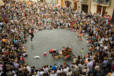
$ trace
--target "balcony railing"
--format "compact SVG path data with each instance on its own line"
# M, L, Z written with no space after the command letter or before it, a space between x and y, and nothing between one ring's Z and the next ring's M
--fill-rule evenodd
M92 1L98 4L109 6L111 5L111 0L94 0Z

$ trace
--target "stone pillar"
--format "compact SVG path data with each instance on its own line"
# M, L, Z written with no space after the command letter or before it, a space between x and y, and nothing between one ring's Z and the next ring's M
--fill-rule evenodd
M80 14L82 8L81 7L81 0L78 0L77 5L77 12L78 10Z
M56 0L56 4L58 4L58 0Z
M65 1L61 0L61 7L64 7L64 2Z
M88 13L91 13L91 0L88 0Z
M73 9L74 11L77 10L77 0L74 0L73 3Z

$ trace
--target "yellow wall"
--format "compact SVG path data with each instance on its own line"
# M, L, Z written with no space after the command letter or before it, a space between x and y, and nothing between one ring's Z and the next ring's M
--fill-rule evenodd
M113 11L114 7L114 0L112 0L111 5L112 6L107 6L106 9L106 11L108 15L112 16ZM97 4L92 2L91 5L91 13L93 14L97 12Z
M64 1L62 0L61 1L61 5L63 8L64 4Z
M56 4L58 4L58 0L56 0Z

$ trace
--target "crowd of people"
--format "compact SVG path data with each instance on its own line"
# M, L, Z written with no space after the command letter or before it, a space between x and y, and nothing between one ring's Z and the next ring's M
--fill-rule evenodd
M113 48L114 43L113 42L114 39L113 34L113 26L108 19L101 16L97 14L87 14L83 12L75 12L70 8L63 7L63 8L59 6L52 7L52 6L45 3L39 3L39 4L32 2L18 2L11 0L3 0L5 4L6 5L0 6L0 76L112 76L114 75L113 70L114 72L114 63L113 59L114 55ZM82 57L83 56L76 56L73 60L72 64L68 64L66 63L58 65L47 65L41 67L43 68L37 69L36 67L28 65L25 60L26 52L26 48L24 44L28 41L27 40L28 36L31 35L31 41L34 37L33 33L33 29L39 30L48 29L50 30L55 29L61 29L69 29L79 34L80 40L83 40L80 38L84 37L86 38L89 44L89 53L86 55ZM30 32L32 29L32 33Z

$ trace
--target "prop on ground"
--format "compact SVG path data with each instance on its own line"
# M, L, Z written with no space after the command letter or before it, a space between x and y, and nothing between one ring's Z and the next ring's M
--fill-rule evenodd
M65 60L69 60L73 59L74 55L73 56L72 49L69 47L64 47L63 49L59 51L55 49L51 49L50 48L49 53L53 55L51 56L55 59L61 59L61 58Z

